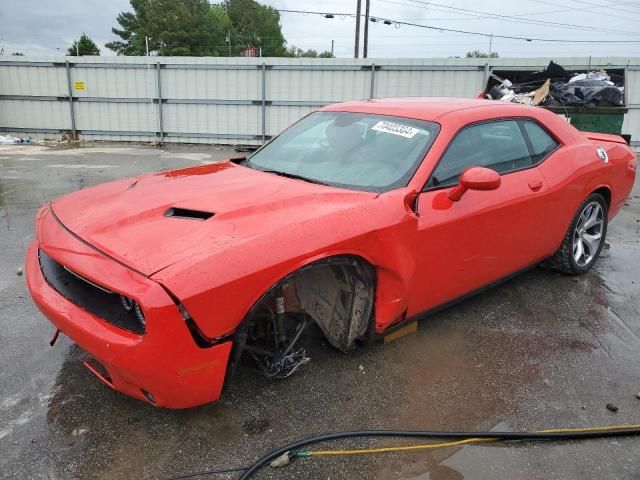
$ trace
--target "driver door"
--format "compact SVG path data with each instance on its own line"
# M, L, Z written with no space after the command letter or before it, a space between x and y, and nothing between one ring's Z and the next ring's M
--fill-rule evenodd
M543 259L545 252L543 236L547 203L545 179L535 164L519 122L513 119L502 119L466 126L457 133L442 156L418 201L418 213L417 271L408 314L414 314L439 306L505 277ZM501 173L501 185L493 191L467 191L457 203L446 196L457 185L459 173L472 166L489 167Z

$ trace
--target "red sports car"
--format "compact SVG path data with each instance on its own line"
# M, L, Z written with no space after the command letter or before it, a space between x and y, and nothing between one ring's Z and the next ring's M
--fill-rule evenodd
M34 302L55 326L89 354L84 364L111 388L161 407L182 408L217 400L226 377L243 355L271 378L287 377L310 360L299 344L305 329L314 322L335 348L348 352L359 341L380 337L409 322L543 261L567 274L581 274L593 266L604 243L608 222L617 214L631 190L637 169L637 158L620 136L581 132L545 109L485 100L442 98L398 98L350 102L328 106L303 118L247 158L124 179L66 195L40 208L36 220L37 237L27 253L27 280Z

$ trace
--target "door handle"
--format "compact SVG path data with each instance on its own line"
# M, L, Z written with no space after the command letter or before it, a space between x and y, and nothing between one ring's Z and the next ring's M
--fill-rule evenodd
M531 190L533 191L537 191L541 189L543 185L543 182L540 180L533 180L528 183L528 184Z

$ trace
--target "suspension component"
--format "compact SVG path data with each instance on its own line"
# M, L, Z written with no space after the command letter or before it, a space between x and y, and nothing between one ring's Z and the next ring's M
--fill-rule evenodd
M263 309L254 315L248 329L244 349L254 360L262 372L269 378L279 379L288 377L310 360L304 348L295 348L306 328L312 323L310 318L305 315L286 313L284 285L280 285L275 288L271 302L265 302Z

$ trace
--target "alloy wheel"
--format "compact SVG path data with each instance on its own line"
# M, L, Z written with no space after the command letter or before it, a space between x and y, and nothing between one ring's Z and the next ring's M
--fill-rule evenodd
M584 207L576 223L573 238L573 255L575 263L580 267L584 267L590 264L594 259L598 252L601 243L604 224L604 211L600 203L596 201L592 201Z

